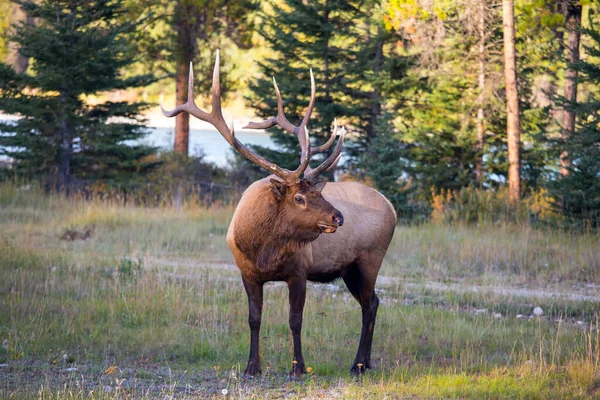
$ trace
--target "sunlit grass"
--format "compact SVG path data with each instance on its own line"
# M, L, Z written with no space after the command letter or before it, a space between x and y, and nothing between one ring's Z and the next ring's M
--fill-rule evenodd
M266 287L261 338L263 377L249 381L240 378L249 348L246 296L224 238L233 208L204 208L189 203L180 209L130 207L96 201L68 200L0 185L0 341L8 345L0 349L0 389L0 397L29 398L86 398L223 396L224 388L230 397L321 397L374 398L411 396L421 398L592 398L600 394L599 302L587 298L600 290L598 236L538 231L522 226L468 227L439 226L399 227L381 272L382 305L378 313L373 352L375 369L358 382L347 375L359 341L360 308L339 282L331 286L311 285L307 296L303 332L304 354L312 373L300 383L285 381L292 361L286 286L272 283ZM546 296L545 291L566 291L585 290L586 300ZM94 233L86 240L60 240L66 230L79 231L90 228ZM537 289L539 296L524 292L494 293L497 286ZM544 308L544 318L530 318L534 305ZM470 292L469 284L491 289Z

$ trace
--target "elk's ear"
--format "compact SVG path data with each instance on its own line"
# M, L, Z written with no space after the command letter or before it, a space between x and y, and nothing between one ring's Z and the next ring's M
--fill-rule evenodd
M323 180L316 182L313 187L315 191L321 192L324 188L327 183L327 181Z
M271 179L270 182L270 187L273 194L273 195L278 202L283 200L286 194L288 187L286 184L280 181L275 179Z

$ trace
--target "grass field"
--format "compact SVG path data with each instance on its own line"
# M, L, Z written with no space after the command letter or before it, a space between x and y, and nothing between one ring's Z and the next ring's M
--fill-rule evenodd
M310 374L300 381L287 381L292 357L290 332L287 323L287 289L281 284L267 285L261 333L262 376L250 380L241 376L249 348L246 298L239 275L224 240L233 207L205 209L189 205L179 210L129 207L48 197L6 185L0 188L0 398L184 398L188 397L293 398L600 398L600 237L503 225L474 227L428 225L397 228L377 285L382 304L378 314L373 349L375 369L356 381L348 373L357 348L360 329L360 309L341 282L310 286L304 316L303 345ZM535 306L544 309L543 317L533 317Z

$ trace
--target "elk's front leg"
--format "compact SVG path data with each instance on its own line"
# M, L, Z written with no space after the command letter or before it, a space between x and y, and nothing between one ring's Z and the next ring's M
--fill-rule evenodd
M251 339L250 351L245 374L252 376L261 373L259 353L259 338L262 315L263 293L263 284L252 281L242 277L244 286L248 297L249 309L249 316L248 321L250 329Z
M306 279L302 278L294 278L288 282L290 310L289 319L289 323L293 338L294 354L293 364L291 374L292 377L297 377L306 372L304 360L301 347L301 336L303 313L306 295Z

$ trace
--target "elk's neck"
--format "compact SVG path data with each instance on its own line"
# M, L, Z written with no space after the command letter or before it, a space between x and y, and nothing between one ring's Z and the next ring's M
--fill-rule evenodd
M242 213L235 223L235 243L238 249L244 253L262 271L274 271L283 263L299 251L307 244L315 240L320 234L313 232L303 233L290 224L289 220L275 202L269 191L253 201L249 208Z

